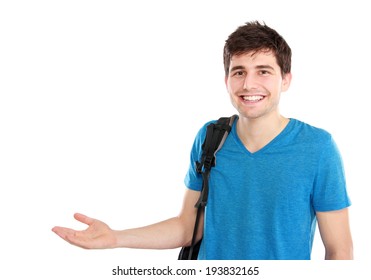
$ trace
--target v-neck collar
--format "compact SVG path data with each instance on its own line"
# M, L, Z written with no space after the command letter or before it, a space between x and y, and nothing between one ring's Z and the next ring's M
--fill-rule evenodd
M237 130L237 124L238 118L236 118L232 127L232 134L237 142L241 149L251 156L255 156L260 154L267 150L278 141L288 133L291 129L291 128L294 124L294 123L293 119L289 118L289 121L280 133L264 146L260 149L254 152L250 152L245 146L238 135Z

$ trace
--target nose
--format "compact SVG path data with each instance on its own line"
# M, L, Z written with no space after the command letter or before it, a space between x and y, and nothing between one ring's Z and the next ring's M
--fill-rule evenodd
M257 88L256 81L252 74L246 74L246 76L244 80L243 89L248 91L254 89L256 89Z

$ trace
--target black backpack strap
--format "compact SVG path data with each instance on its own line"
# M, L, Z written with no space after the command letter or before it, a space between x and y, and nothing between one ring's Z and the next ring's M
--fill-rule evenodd
M198 173L202 174L203 184L201 193L200 198L195 207L205 207L207 202L209 189L208 185L208 181L211 169L216 163L216 153L220 150L230 131L233 123L236 117L236 114L231 117L224 117L220 118L216 123L212 123L207 126L207 130L206 135L204 142L202 146L202 150L203 150L200 162L196 161L196 169Z
M195 206L197 208L197 212L195 224L188 259L191 260L193 256L193 251L196 244L195 244L198 227L201 214L207 203L209 187L209 179L211 168L215 166L216 160L216 153L220 150L226 139L228 135L231 130L233 123L236 117L236 114L231 117L224 117L220 118L216 123L212 123L207 126L207 130L206 135L204 142L202 146L202 150L203 150L200 162L196 162L196 169L198 173L202 174L203 183L202 184L202 190L198 201Z

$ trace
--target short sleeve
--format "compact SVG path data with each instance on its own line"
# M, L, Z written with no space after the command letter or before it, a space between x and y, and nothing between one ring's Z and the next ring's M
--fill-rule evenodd
M200 161L202 153L202 146L204 139L206 135L206 128L207 126L210 122L204 125L198 132L196 136L191 150L189 167L185 177L184 182L187 188L197 191L201 191L202 187L202 177L201 175L197 173L195 165L196 161Z
M343 209L351 205L347 190L344 168L342 159L338 148L331 135L329 135L324 142L319 159L317 173L315 177L313 192L313 206L315 211L330 211Z

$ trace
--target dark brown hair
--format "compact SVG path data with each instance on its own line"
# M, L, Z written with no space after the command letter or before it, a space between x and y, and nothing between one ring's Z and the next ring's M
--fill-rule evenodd
M284 75L291 72L291 49L282 36L278 34L275 30L269 27L264 23L262 24L257 21L251 21L253 22L248 22L244 25L237 28L227 39L224 48L224 61L225 75L229 75L229 68L231 59L233 55L238 55L252 52L255 53L262 51L271 51L275 56L278 64L281 70L281 74Z

